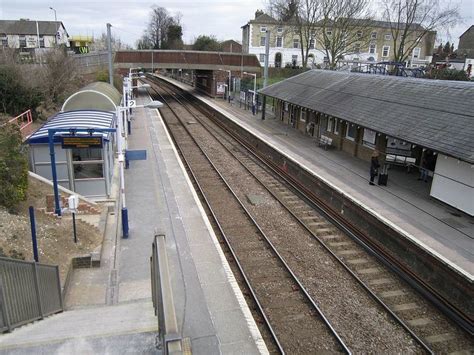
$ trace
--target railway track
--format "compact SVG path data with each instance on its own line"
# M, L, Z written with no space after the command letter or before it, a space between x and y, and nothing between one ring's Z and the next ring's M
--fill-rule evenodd
M409 336L410 340L405 339L412 351L441 352L472 349L472 341L445 319L439 316L430 308L429 317L424 316L428 307L422 299L417 299L412 290L401 282L348 236L340 231L313 203L288 184L288 181L269 166L265 166L254 156L240 146L222 130L209 122L206 116L210 116L208 112L196 108L189 102L190 98L168 88L161 88L163 101L175 101L176 104L169 103L170 111L182 117L193 117L180 124L184 127L198 123L203 124L208 132L227 150L227 154L238 160L255 181L293 218L293 223L298 224L300 232L306 234L306 245L300 245L290 253L283 244L284 238L272 237L273 243L267 238L275 254L279 253L276 249L282 249L281 262L294 269L301 279L303 289L307 288L312 297L324 294L317 290L321 281L311 271L319 266L308 261L314 256L306 250L309 244L312 252L325 253L331 256L325 262L337 265L351 275L351 282L358 285L357 294L366 302L369 297L385 315L390 318L391 327L402 328ZM255 242L247 243L248 239L234 239L227 237L232 252L238 260L243 255L248 254L252 263L260 257L260 253L269 248ZM371 344L355 341L353 333L336 321L336 328L341 328L341 336L354 351L383 351L385 344L377 344L377 348L371 348ZM254 216L257 221L260 212L257 203L245 203L241 201L249 194L238 197L239 192L233 192L248 216ZM211 193L202 192L214 211L219 204L220 192L214 198ZM247 278L252 287L263 285L263 289L272 290L265 283L265 278ZM348 314L355 317L361 317L360 311L345 309ZM173 132L175 123L167 123L178 145L183 143L178 140ZM271 325L278 317L274 316L270 317L265 316ZM260 230L268 229L264 216ZM285 343L281 349L295 351ZM216 219L220 225L222 217L214 212ZM242 264L242 271L252 273L252 268L247 269ZM274 336L279 343L280 330ZM308 238L317 243L318 247L308 242ZM241 227L229 231L231 236ZM262 303L262 311L264 315L267 309ZM208 181L204 174L204 180L194 177L199 181ZM266 269L257 267L259 273ZM212 152L212 144L206 144ZM282 288L290 292L294 288ZM224 235L230 235L223 229ZM360 296L361 291L367 297ZM364 329L357 330L364 334ZM345 305L342 299L339 304ZM369 338L371 333L365 333ZM291 339L296 339L293 333ZM310 272L306 269L310 265ZM257 300L259 294L255 292ZM396 351L403 351L401 347ZM371 311L370 307L365 311ZM333 317L331 310L329 314Z

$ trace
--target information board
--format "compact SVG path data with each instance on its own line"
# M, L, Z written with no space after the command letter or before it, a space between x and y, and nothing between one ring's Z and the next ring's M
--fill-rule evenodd
M63 150L64 149L81 148L103 148L103 136L61 136L61 142Z

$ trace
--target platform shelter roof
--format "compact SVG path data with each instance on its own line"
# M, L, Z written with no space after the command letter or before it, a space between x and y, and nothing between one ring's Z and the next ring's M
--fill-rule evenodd
M115 113L106 111L88 110L78 110L76 111L60 112L50 118L47 122L28 138L27 143L30 144L44 144L48 143L48 129L65 129L65 135L69 131L79 128L102 129L115 128ZM109 140L112 133L108 132L97 133L97 132L92 135L97 136L102 135L104 139ZM59 135L55 135L54 142L59 142ZM83 133L77 135L83 136Z
M468 82L424 79L341 72L323 70L311 70L267 87L259 91L262 94L343 120L459 159L474 164L474 109L472 105L474 94L474 82Z
M104 82L94 82L84 87L70 96L64 103L60 111L87 110L92 110L115 111L117 106L120 104L122 96L118 90L113 86Z

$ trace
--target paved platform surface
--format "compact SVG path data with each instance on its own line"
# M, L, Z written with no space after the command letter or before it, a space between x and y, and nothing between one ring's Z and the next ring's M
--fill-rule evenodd
M151 297L150 266L151 247L155 229L165 233L177 319L182 337L190 341L192 354L267 354L268 352L209 223L168 135L157 111L148 109L136 109L134 113L133 129L128 141L128 149L147 149L147 160L130 162L130 169L126 171L126 201L129 212L130 234L128 239L117 238L118 210L109 212L102 251L100 268L75 270L65 300L67 311L16 329L11 333L0 335L0 353L11 354L90 354L161 353L157 348L157 336L158 322L153 309ZM138 104L148 101L150 97L146 95L138 98Z
M369 163L353 157L344 152L335 150L325 150L317 146L314 139L290 127L281 121L274 118L272 112L267 112L266 119L262 121L260 113L254 117L251 112L239 107L238 102L230 104L221 99L212 99L199 93L194 92L200 99L225 114L230 118L274 146L318 176L333 184L364 206L371 212L403 232L417 243L434 254L470 279L474 280L474 218L455 209L429 196L430 183L418 181L418 172L407 173L402 169L393 168L389 170L389 183L386 187L368 185ZM167 77L164 77L186 90L195 91L192 87Z

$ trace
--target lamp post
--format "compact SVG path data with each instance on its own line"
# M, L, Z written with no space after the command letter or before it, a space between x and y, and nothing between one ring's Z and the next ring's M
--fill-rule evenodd
M58 39L57 41L58 33L58 29L57 18L57 14L56 10L52 7L49 7L50 10L54 11L55 21L56 27L55 40L55 44L57 47L58 43Z
M124 130L124 121L126 117L125 112L129 110L128 106L117 106L116 114L117 116L117 149L119 166L120 178L121 209L122 226L123 238L128 238L129 234L129 230L128 211L126 203L125 194L125 188L124 165L126 157L125 138L123 134ZM137 105L134 107L141 108L159 108L163 106L161 102L155 100L148 103L144 105ZM124 105L125 103L125 97L124 99Z
M246 75L253 76L254 78L254 82L253 99L253 104L252 111L253 115L255 115L256 107L256 83L257 75L256 73L252 73L244 72L242 73Z

